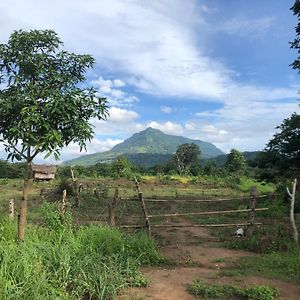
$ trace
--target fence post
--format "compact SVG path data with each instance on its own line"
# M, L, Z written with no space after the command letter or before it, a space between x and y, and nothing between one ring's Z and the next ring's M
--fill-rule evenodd
M249 228L248 232L250 236L253 235L254 226L255 216L255 212L257 197L257 190L256 186L252 186L250 192L250 198L249 205L249 209L251 209L251 211L249 211L248 218Z
M60 210L62 218L64 218L65 213L66 209L67 201L67 194L66 189L63 190L63 194Z
M290 208L290 220L292 225L293 231L293 237L295 242L298 243L299 237L299 236L296 223L295 222L294 210L296 193L297 179L295 178L292 183L292 190L291 192L287 186L287 192L290 198L291 203Z
M71 175L73 183L73 185L75 192L75 207L77 207L77 209L80 205L80 194L78 185L77 180L75 177L74 171L72 167L71 168Z
M11 221L11 223L14 219L14 199L10 199L9 202L9 221Z
M148 233L148 236L151 237L151 230L150 223L147 212L145 202L143 198L143 195L140 189L140 187L137 179L135 177L135 183L136 189L138 193L139 201L140 201L144 216L147 229Z
M115 214L114 210L117 204L119 197L119 190L117 186L115 190L114 196L110 202L108 204L109 222L109 226L114 227L115 225Z

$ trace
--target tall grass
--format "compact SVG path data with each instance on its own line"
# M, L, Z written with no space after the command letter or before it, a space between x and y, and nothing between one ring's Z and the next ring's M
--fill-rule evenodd
M160 263L163 259L159 254L153 241L143 234L127 235L115 229L97 226L83 227L76 229L66 226L62 228L51 228L32 225L28 226L26 234L26 240L23 244L16 241L16 225L4 221L0 225L0 299L6 300L13 299L92 299L113 299L121 288L128 286L142 285L146 282L139 272L140 265Z

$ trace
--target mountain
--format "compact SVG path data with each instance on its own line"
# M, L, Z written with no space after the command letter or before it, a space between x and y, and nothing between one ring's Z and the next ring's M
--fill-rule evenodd
M165 161L169 159L173 153L175 153L178 146L187 143L195 143L200 147L201 153L201 158L206 159L213 158L224 153L213 144L199 140L195 140L181 136L168 135L156 129L148 128L147 129L135 134L121 143L115 146L109 151L87 155L64 162L63 165L92 165L101 162L112 162L117 156L121 155L125 156L134 163L137 163L143 166L148 167Z

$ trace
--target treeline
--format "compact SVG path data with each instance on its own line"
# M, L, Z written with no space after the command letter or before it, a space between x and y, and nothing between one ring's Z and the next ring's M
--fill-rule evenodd
M23 178L24 176L24 163L10 163L4 160L0 160L0 178Z

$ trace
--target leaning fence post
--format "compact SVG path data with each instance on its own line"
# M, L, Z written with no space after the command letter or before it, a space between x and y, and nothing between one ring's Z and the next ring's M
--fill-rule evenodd
M297 179L295 178L292 183L292 193L287 186L287 192L290 198L291 203L290 208L290 220L292 225L293 231L293 237L295 242L298 243L298 232L297 227L295 221L294 210L296 193Z
M256 186L252 186L250 192L249 210L250 209L248 216L248 223L250 227L249 228L249 234L251 235L253 234L253 230L255 218L255 212L257 197L257 190Z
M110 202L108 204L109 222L109 226L114 227L115 225L115 212L114 210L117 204L119 197L119 191L117 186L115 190L114 196Z
M14 219L14 199L10 199L9 202L9 221L13 221Z
M141 192L138 180L135 177L135 183L136 189L138 193L139 201L140 201L144 216L146 225L148 232L148 236L151 237L151 230L149 218L147 213L146 208L145 201L144 201L142 192Z

